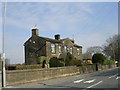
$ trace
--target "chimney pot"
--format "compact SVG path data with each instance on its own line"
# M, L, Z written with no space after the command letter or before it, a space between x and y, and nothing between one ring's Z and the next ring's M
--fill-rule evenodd
M60 35L58 33L56 36L55 34L55 39L58 40L60 39Z
M32 37L33 35L38 36L38 29L36 28L34 29L32 29Z

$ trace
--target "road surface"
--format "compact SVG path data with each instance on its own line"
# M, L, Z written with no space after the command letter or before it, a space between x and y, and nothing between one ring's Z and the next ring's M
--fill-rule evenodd
M43 81L41 81L29 83L18 85L12 86L8 86L12 88L12 87L19 88L82 88L86 89L89 88L87 89L92 88L119 88L120 85L117 84L119 84L118 81L120 79L120 75L118 73L118 69L120 72L120 68L113 68L115 69L111 69L102 71L93 72L95 73L84 74L73 76L60 78Z

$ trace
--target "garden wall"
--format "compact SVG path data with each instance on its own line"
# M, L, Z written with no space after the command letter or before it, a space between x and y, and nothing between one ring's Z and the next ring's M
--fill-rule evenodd
M78 67L74 66L64 67L55 68L41 69L34 69L26 70L22 70L6 71L6 81L7 85L21 84L24 83L31 82L35 81L44 80L55 78L59 78L61 77L74 75L86 73L95 72L96 70L96 65L88 65L86 66L82 66ZM100 69L98 70L103 70L116 67L115 65L109 65L111 66L105 65L101 65L97 67Z

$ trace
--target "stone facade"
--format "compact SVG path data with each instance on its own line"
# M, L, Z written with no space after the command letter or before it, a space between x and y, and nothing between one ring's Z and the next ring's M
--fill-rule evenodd
M62 39L60 39L60 35L55 35L55 39L52 39L44 37L38 36L38 29L32 29L32 36L24 43L25 53L25 64L27 64L28 65L41 63L42 64L44 62L48 64L49 63L49 59L53 57L61 58L65 58L65 57L67 53L68 52L69 52L74 56L75 56L76 59L81 60L82 60L82 47L74 43L74 40L68 38Z

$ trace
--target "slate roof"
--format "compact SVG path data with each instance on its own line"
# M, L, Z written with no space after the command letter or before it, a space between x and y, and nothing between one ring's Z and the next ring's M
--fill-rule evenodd
M61 43L61 41L59 40L49 38L40 36L37 37L47 40L45 41L48 41L54 43Z
M72 42L72 39L66 38L58 40L45 37L41 36L36 36L36 37L44 39L49 42L56 43L63 43L61 42L67 39L71 40ZM81 48L83 47L78 45L74 43L73 43L75 47ZM24 46L27 42L28 41L30 41L28 40L32 38L33 37L29 38L24 44Z

